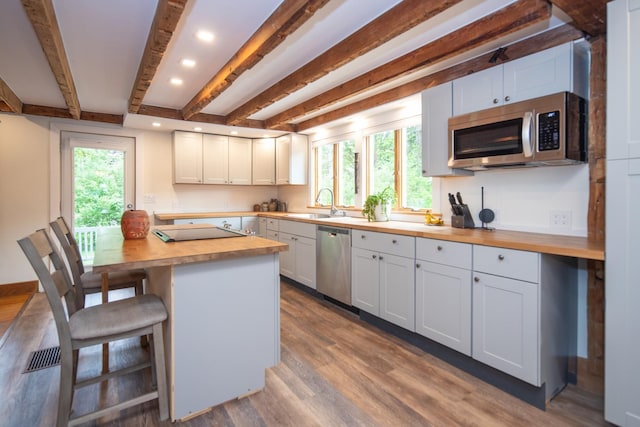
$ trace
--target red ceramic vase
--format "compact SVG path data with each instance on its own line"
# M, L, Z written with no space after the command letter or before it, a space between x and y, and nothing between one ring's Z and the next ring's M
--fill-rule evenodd
M141 239L146 238L150 227L149 216L145 210L128 210L123 213L121 220L121 228L124 239Z

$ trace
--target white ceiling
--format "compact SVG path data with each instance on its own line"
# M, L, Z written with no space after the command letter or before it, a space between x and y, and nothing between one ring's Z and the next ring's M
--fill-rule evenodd
M157 0L52 0L82 111L125 115L125 126L149 129L153 121L162 122L162 129L192 129L196 125L209 132L228 133L229 127L162 119L127 113L128 101L157 5ZM143 100L144 104L180 110L237 51L279 5L282 0L190 0L148 91ZM203 113L225 115L311 60L399 2L399 0L330 0L323 8L254 67L240 76L231 87L203 109ZM249 118L263 120L332 88L509 4L512 0L465 0L454 7L273 104ZM19 0L0 0L0 76L23 103L65 108L65 103L32 27ZM560 24L562 19L554 17L550 22L468 54L449 61L448 65ZM349 101L371 95L417 77L413 75L375 89ZM201 42L194 36L198 29L207 29L215 35L211 45ZM250 137L283 133L241 128L234 128L242 135ZM198 64L190 70L179 63L184 58L194 59ZM185 82L179 87L169 85L169 78L180 77ZM437 67L421 71L420 76L433 72L447 64L441 64ZM331 107L341 107L344 102Z

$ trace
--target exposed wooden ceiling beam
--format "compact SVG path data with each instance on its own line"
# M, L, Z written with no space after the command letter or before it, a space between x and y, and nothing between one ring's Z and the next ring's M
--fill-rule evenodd
M22 109L22 102L6 83L4 81L1 77L0 80L0 101L5 104L7 108L0 110L1 111L17 113L21 113Z
M229 87L234 80L257 63L280 44L292 33L311 17L318 10L328 2L328 0L285 0L239 50L212 78L189 103L183 107L182 112L184 119L189 119L199 112L221 93Z
M52 107L24 104L22 110L23 115L24 114L60 118L74 118L68 110L63 108ZM82 111L77 119L81 120L105 123L123 125L123 115Z
M606 33L606 5L609 0L592 0L586 1L564 0L550 0L552 4L556 6L568 15L573 21L572 25L590 36L595 37Z
M65 50L55 13L51 0L21 0L27 15L35 31L41 46L67 105L70 116L75 119L80 119L81 111L79 102L75 86Z
M550 6L545 0L521 0L478 20L398 58L278 114L266 120L267 129L278 129L279 125L290 119L303 116L349 98L370 89L426 67L459 55L463 52L475 48L549 18L551 10Z
M160 0L157 6L153 22L150 29L145 48L132 89L129 101L128 111L131 113L137 113L145 95L149 88L162 58L172 37L174 32L186 6L187 0Z
M508 60L500 62L489 62L495 52L491 52L421 78L388 90L321 115L298 123L298 131L301 132L363 111L417 94L424 90L469 74L487 69L502 63L527 56L542 50L546 49L581 38L584 34L570 25L564 25L516 43L506 46L505 54Z
M405 0L317 57L233 111L227 117L227 124L232 125L265 107L290 94L345 64L368 52L449 8L461 0L442 0L425 2L424 0ZM289 120L283 119L278 124L284 123Z

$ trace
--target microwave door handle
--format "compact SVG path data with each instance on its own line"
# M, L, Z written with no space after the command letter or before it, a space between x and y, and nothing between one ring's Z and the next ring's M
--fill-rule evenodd
M524 156L530 159L533 155L532 138L531 139L532 134L531 125L532 127L533 112L527 112L524 114L523 121L522 134L523 148Z

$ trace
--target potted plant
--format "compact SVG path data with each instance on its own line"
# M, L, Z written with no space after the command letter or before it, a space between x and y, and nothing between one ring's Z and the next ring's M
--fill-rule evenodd
M395 200L395 192L391 187L387 187L379 192L373 194L367 197L362 210L362 214L366 217L369 222L374 221L388 221L390 217L391 207Z

